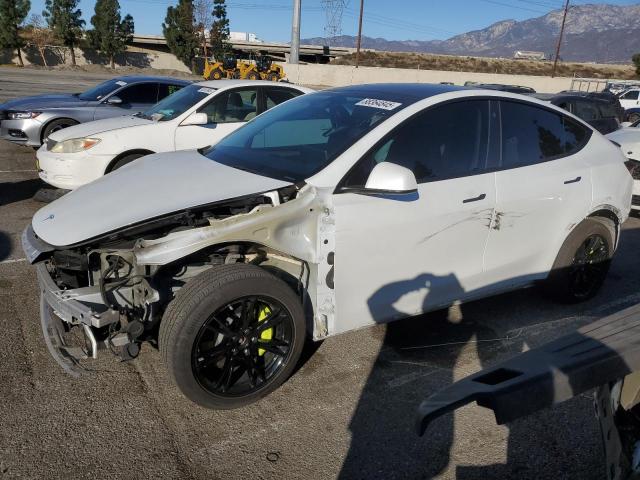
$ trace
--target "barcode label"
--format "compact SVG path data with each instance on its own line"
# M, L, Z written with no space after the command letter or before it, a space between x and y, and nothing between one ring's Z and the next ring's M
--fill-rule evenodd
M400 103L378 99L366 98L355 104L357 106L362 106L381 109L386 110L393 110L397 108L403 104Z

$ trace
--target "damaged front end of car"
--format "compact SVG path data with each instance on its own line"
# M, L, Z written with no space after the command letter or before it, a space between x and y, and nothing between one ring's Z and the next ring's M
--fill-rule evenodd
M334 324L333 272L334 220L329 193L307 185L291 185L274 191L259 193L184 210L122 228L69 247L51 246L38 237L31 225L23 233L22 241L28 260L36 266L40 292L41 323L46 343L51 354L67 373L77 376L83 371L82 360L97 357L100 350L109 350L123 361L137 357L142 341L157 345L157 333L164 311L178 290L192 278L206 270L223 264L246 263L261 266L287 282L299 295L308 317L308 328L315 339L327 337Z

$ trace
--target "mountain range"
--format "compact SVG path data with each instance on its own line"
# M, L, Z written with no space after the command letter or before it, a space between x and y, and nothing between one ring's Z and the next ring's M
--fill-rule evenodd
M553 58L562 20L563 9L552 11L543 16L522 21L508 20L500 21L484 29L457 35L446 40L420 40L390 41L383 38L373 38L362 35L362 48L386 51L418 52L442 54L511 58L516 50L523 50L544 52L548 58ZM560 58L567 61L594 62L603 63L629 62L632 55L640 52L640 4L621 6L605 4L572 5L568 14ZM320 37L301 40L307 44L327 44L345 47L356 47L356 36L338 36L328 40Z

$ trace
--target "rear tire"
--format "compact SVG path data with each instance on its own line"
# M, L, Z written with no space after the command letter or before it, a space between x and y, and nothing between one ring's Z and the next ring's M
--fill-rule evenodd
M577 303L591 299L597 294L605 279L609 269L615 246L615 223L607 218L593 217L585 220L576 227L565 241L558 254L551 271L544 285L545 290L551 297L563 303Z
M114 163L111 167L107 173L113 172L114 171L132 162L137 159L142 157L146 155L141 153L137 153L135 154L131 154L121 158Z
M203 407L217 409L232 409L253 403L278 388L292 373L300 357L305 341L305 317L299 298L286 283L258 266L237 264L215 267L202 273L190 281L179 291L164 313L159 332L159 347L170 377L187 398Z
M267 77L267 80L274 82L275 82L279 81L279 77L278 74L274 73L269 73Z
M251 72L245 77L249 80L260 80L260 76L258 73L254 72Z
M78 122L74 120L70 119L57 119L47 124L43 132L42 137L42 142L46 141L47 137L51 134L55 132L78 124Z

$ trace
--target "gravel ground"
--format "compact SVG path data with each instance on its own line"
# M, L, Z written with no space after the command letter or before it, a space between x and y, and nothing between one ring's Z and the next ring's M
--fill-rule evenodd
M456 380L532 346L536 346L606 314L640 301L640 279L637 274L640 221L632 218L624 227L621 246L601 295L579 306L560 306L541 297L535 290L525 290L467 304L450 312L439 312L389 325L369 328L326 340L311 352L300 370L280 390L253 406L233 411L207 411L185 400L167 378L158 352L146 345L137 359L123 364L106 355L90 365L94 371L76 380L68 376L49 358L39 327L37 288L34 269L24 261L18 237L40 204L31 197L42 186L34 170L34 151L0 142L0 444L0 478L46 479L143 478L221 479L394 479L457 478L464 479L533 478L601 479L604 475L600 438L590 393L506 426L496 426L490 411L472 405L437 421L423 439L414 435L414 412L421 399ZM0 69L0 98L49 91L75 90L102 80L104 76Z

